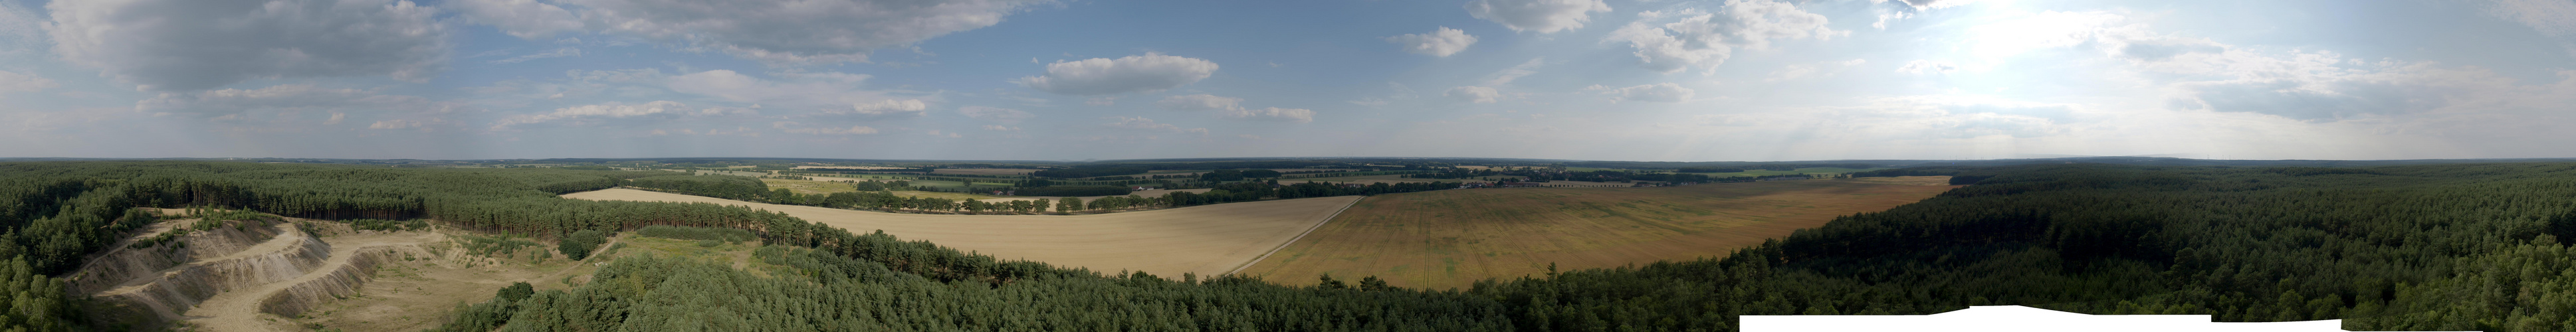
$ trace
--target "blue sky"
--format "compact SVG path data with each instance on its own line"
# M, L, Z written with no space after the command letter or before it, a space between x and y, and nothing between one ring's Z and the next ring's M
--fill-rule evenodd
M1559 0L1387 1L1042 1L1020 0L730 1L721 6L674 0L157 0L57 1L0 0L0 127L0 157L296 157L433 159L722 156L1069 160L1186 157L1317 156L1495 157L1630 160L1984 159L2055 155L2159 155L2236 159L2375 159L2576 157L2576 58L2576 0L2447 1L1695 1Z

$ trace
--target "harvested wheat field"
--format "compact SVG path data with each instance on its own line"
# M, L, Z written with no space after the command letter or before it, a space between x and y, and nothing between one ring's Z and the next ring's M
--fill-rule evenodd
M1360 198L1352 196L1232 203L1159 210L1088 215L958 215L904 214L757 203L627 189L610 189L562 195L574 199L684 202L706 202L783 212L799 218L861 233L879 230L906 240L926 240L945 246L1008 259L1023 259L1102 272L1138 271L1175 278L1186 272L1208 277L1234 270L1292 240Z
M1375 275L1396 286L1439 289L1467 287L1477 280L1543 274L1551 262L1561 270L1598 268L1725 255L1736 249L1787 235L1795 229L1816 227L1836 217L1860 212L1879 211L1928 198L1954 187L1945 185L1946 177L1905 180L1812 180L1714 184L1650 188L1517 188L1449 190L1371 196L1298 241L1239 273L1286 285L1310 285L1325 272L1345 281Z

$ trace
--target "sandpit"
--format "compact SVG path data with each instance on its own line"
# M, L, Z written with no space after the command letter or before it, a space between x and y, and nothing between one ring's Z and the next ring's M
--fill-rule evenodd
M1089 215L946 215L889 213L756 203L628 189L611 189L562 195L573 199L719 203L781 212L804 219L861 233L879 230L906 240L927 240L947 247L973 251L1003 259L1023 259L1070 267L1083 267L1098 272L1140 271L1173 278L1185 272L1205 277L1227 273L1284 244L1361 198L1352 196L1232 203L1171 209Z

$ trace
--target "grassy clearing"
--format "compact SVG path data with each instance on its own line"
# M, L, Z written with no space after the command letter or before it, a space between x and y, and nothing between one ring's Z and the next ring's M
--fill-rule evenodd
M1434 288L1465 287L1476 280L1543 274L1552 262L1561 270L1609 267L1721 255L1802 228L1815 227L1838 216L1885 209L1927 198L1952 187L1839 180L1807 180L1715 184L1654 188L1529 188L1449 190L1373 196L1361 201L1309 235L1241 273L1284 284L1306 285L1325 272L1345 280L1375 275L1397 286Z

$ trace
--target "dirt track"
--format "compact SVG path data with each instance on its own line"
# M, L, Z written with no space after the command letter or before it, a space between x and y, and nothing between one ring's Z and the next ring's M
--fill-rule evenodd
M1231 271L1283 244L1361 197L1351 196L1235 203L1172 209L1091 215L1056 216L1046 215L948 215L902 214L754 203L686 195L624 189L612 189L562 195L573 199L688 202L707 202L783 212L804 219L858 232L881 230L906 240L927 240L948 247L973 251L1005 259L1023 259L1070 267L1083 267L1100 272L1140 271L1176 279L1184 271L1208 277Z

